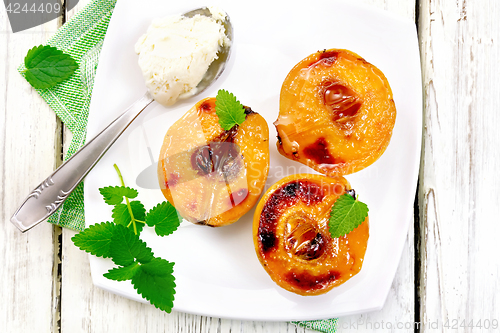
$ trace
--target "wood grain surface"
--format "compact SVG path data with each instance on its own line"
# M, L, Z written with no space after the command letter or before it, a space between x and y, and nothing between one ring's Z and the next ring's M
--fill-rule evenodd
M443 331L475 332L481 330L476 324L500 319L500 258L496 255L499 251L500 226L498 216L500 212L499 183L496 170L500 162L500 133L497 128L500 123L500 117L497 111L500 101L498 78L500 73L499 56L500 30L497 23L500 18L500 3L493 1L427 1L420 2L419 17L419 28L424 87L424 143L420 175L419 197L421 224L419 235L421 244L419 272L420 316L423 322L439 322L443 324ZM482 331L499 331L492 328L485 325ZM472 319L475 328L469 325Z
M1 297L0 314L0 332L52 332L58 329L58 310L57 285L54 278L57 274L57 242L54 238L54 228L46 223L40 226L36 232L21 234L10 222L10 218L20 201L54 169L56 157L60 152L60 123L52 111L16 70L29 48L46 42L61 25L61 20L57 19L28 31L12 34L5 9L1 4L0 15L0 158L0 214L2 221L0 228L0 293Z
M420 41L424 99L423 149L416 212L415 228L411 227L396 276L384 308L380 311L340 318L340 332L414 332L440 331L461 332L494 331L492 327L453 327L452 319L481 321L500 319L500 261L498 257L500 228L497 218L500 214L500 191L495 170L500 161L499 104L499 39L500 3L489 0L465 1L424 0L418 1L380 0L361 1L416 21ZM22 235L9 221L12 214L25 196L61 162L61 153L69 143L70 135L52 111L16 70L29 48L45 42L66 21L90 1L82 0L62 18L16 34L11 33L5 9L0 8L0 211L2 222L0 229L0 296L0 332L191 332L195 333L254 332L313 332L288 323L238 321L198 316L175 312L167 315L150 305L134 302L94 287L91 279L88 256L73 245L71 238L76 232L45 223ZM388 324L404 323L404 329L392 329ZM438 322L438 330L423 324Z

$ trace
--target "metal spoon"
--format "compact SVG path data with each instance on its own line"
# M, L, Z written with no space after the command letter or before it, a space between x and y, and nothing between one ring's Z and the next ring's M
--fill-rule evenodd
M12 216L11 221L20 231L25 232L46 219L55 212L94 166L125 130L153 101L153 99L147 91L144 96L132 104L123 114L118 117L57 169L34 190L30 194ZM220 76L224 69L230 53L233 37L232 26L228 15L222 24L225 28L226 34L231 43L228 47L221 49L218 53L218 58L212 62L200 83L197 85L195 94L189 94L188 97L195 96L203 91ZM183 14L186 17L192 17L198 14L211 17L209 9L205 7L196 9Z

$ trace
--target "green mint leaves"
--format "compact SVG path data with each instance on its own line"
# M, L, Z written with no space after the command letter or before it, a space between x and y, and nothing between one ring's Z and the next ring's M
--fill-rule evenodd
M131 199L135 198L138 194L137 190L128 187L118 186L113 187L109 186L109 187L100 188L99 191L103 197L105 202L110 205L114 205L119 204L123 202L124 197Z
M107 258L111 257L110 251L110 247L111 239L113 235L116 225L110 222L105 222L93 225L85 229L73 237L72 239L75 245L81 249L89 253L98 257L102 257Z
M154 256L151 249L147 247L146 243L139 239L140 238L129 229L121 225L117 225L111 238L110 247L110 257L116 265L128 266L136 262L142 263L146 263L152 260Z
M216 98L215 107L216 113L219 119L219 123L222 128L227 131L236 125L242 124L246 120L245 110L243 106L236 98L233 94L225 90L222 89L218 91Z
M355 199L351 195L346 193L337 199L332 208L329 223L329 227L332 238L339 238L349 233L363 223L368 215L368 209L367 205Z
M128 200L136 198L138 194L137 190L125 186L119 168L114 165L121 182L121 186L112 186L99 189L106 203L114 206L112 216L114 222L104 222L92 225L75 235L72 239L75 245L82 250L98 257L109 258L118 266L109 270L104 276L109 279L117 281L125 281L130 280L137 292L155 306L160 309L170 313L173 305L175 290L175 279L173 273L174 263L155 256L151 248L138 237L144 226L154 227L157 235L164 236L171 234L179 227L181 219L174 207L169 202L163 202L154 207L147 212L142 203L137 200Z
M35 88L40 89L50 88L65 80L71 76L78 67L77 63L70 55L66 54L54 47L39 45L41 46L36 46L29 50L24 60L26 69L24 72L26 80Z
M155 258L148 263L141 265L141 269L132 277L132 284L139 294L140 294L158 308L168 312L173 306L175 282L173 275L173 266L174 264L160 258Z
M145 221L148 226L153 227L154 225L156 234L160 236L166 236L172 233L177 229L178 225L174 221L180 221L181 219L176 210L169 202L162 202L149 211L146 217Z
M122 267L113 268L103 275L105 277L111 280L119 281L123 281L130 280L135 276L140 269L141 265L139 263L135 263L128 266Z
M146 211L143 204L139 201L131 201L124 204L116 204L112 212L113 221L117 224L123 225L134 230L135 233L139 234L142 230L144 226L145 222L145 217Z

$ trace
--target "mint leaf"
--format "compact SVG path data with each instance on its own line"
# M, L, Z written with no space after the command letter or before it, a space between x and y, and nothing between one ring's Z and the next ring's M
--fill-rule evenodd
M126 197L130 199L136 198L138 194L137 190L128 187L120 186L110 186L108 187L100 188L99 191L103 197L105 202L110 205L114 205L119 204L123 202L123 197Z
M225 130L229 130L236 125L242 124L246 120L245 110L243 106L236 98L233 94L221 89L218 92L216 98L215 107L216 113L219 119L219 123L221 127Z
M134 227L131 222L132 220L130 213L126 204L116 204L112 212L112 216L115 223L121 225L128 226L132 231ZM130 204L135 221L136 220L142 221L144 223L136 223L137 233L139 234L142 230L144 226L145 217L146 213L146 210L143 204L139 201L131 201Z
M165 276L169 275L173 273L173 269L174 263L172 263L164 259L155 257L155 258L148 263L141 265L141 269L145 272L151 275L161 276Z
M100 257L108 258L111 257L110 251L110 247L111 239L113 235L116 225L110 222L105 222L93 225L92 225L72 237L74 244L82 250L92 254L93 255Z
M348 194L344 194L337 199L332 208L332 209L329 221L329 227L332 238L338 238L347 234L356 228L362 223L363 223L368 215L368 209L367 205L359 201Z
M39 45L41 46L36 46L29 50L24 60L26 69L24 73L26 79L34 88L41 89L49 88L54 86L70 77L78 67L77 63L70 55L66 54L54 47Z
M175 208L168 202L162 202L150 210L146 216L146 224L151 227L155 227L156 234L160 236L164 236L172 234L179 226L182 220L178 214Z
M168 262L167 260L159 258L154 258L151 262L141 265L139 270L132 278L132 283L137 292L143 296L147 300L156 307L169 313L171 312L173 305L175 290L175 279L173 275L173 269L174 263Z
M128 266L134 263L136 259L139 263L146 263L151 261L154 257L151 249L146 246L146 243L139 239L139 237L131 230L122 225L116 225L116 227L110 242L110 256L114 263L120 266Z
M103 274L103 276L109 279L117 281L124 281L132 279L133 277L137 272L140 268L139 264L136 262L128 266L114 268L109 270L107 273Z

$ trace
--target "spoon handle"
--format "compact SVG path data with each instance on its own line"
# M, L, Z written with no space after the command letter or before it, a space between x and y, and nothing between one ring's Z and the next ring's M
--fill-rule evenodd
M58 168L34 190L31 193L24 201L11 218L11 222L20 230L24 232L30 229L46 219L50 216L59 208L69 195L76 187L137 116L149 105L153 102L152 97L147 92L143 97L134 102L124 113L119 116L102 131L80 149Z

